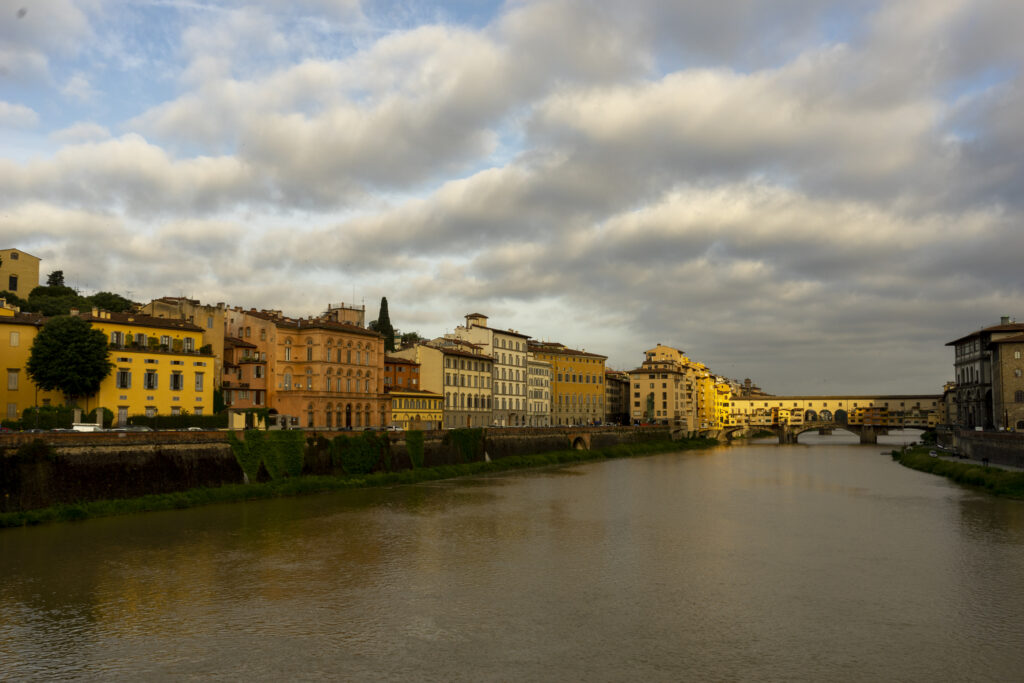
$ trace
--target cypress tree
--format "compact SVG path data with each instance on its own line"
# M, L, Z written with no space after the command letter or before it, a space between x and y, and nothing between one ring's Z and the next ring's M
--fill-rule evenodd
M377 331L384 337L385 343L385 352L395 352L395 333L389 317L388 305L386 297L382 297L379 314L377 320Z

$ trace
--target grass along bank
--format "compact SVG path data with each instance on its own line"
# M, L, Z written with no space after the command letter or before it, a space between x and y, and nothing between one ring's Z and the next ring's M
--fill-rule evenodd
M616 458L633 457L707 448L718 445L717 441L709 439L689 439L622 445L589 451L583 450L567 450L523 456L514 456L491 461L479 461L461 464L350 476L310 476L288 477L264 483L235 484L218 487L199 488L165 494L156 494L126 499L103 500L55 506L41 509L0 514L0 528L25 526L54 522L78 521L92 518L146 512L189 508L205 505L304 495L358 488L400 485L506 471Z
M943 458L930 456L928 445L892 451L893 459L910 468L946 477L960 484L976 487L998 496L1024 500L1024 472L1004 470L995 466L987 467L973 463L954 462Z

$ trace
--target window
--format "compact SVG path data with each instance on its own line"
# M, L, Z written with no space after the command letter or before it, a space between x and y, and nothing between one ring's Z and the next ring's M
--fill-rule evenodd
M1014 370L1014 376L1018 378L1022 376L1022 369L1018 368Z
M254 368L254 378L260 379L264 377L264 372L265 368L261 365L255 365Z
M1024 402L1024 391L1018 389L1015 393L1015 397L1014 401L1019 403Z
M203 415L203 407L201 406L196 406L193 411L195 415L199 416Z
M190 352L194 350L194 338L190 337L185 337L183 343L185 351Z
M200 372L195 374L195 391L199 392L203 391L204 377L204 373Z
M17 292L18 284L18 277L15 275L10 275L9 278L8 290L12 292Z
M183 374L179 371L173 371L171 377L170 389L173 391L181 391L183 388Z
M291 361L292 357L291 356L291 348L290 346L286 346L285 351L285 361Z
M121 389L131 388L131 373L129 370L119 369L116 375L116 387Z
M20 333L13 330L10 334L10 347L18 347L20 343Z
M144 377L144 389L150 390L154 390L158 388L157 372L154 370L146 370Z
M160 345L167 347L170 347L171 341L169 336L165 335L164 335L160 337Z
M8 382L7 386L8 390L18 390L18 381L19 369L8 369Z
M208 316L207 321L207 327L208 329L212 329L214 325L214 319L212 316Z

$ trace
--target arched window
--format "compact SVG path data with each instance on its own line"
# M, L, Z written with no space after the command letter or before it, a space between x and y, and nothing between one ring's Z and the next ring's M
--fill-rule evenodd
M306 389L310 391L313 387L312 374L312 368L307 368L305 372L306 376Z

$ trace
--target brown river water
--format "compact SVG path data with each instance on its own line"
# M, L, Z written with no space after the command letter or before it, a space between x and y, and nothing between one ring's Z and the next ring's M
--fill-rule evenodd
M650 681L1011 681L1024 679L1024 503L994 498L897 465L877 446L848 445L840 438L816 437L795 446L756 444L432 483L0 531L0 680L225 680Z

